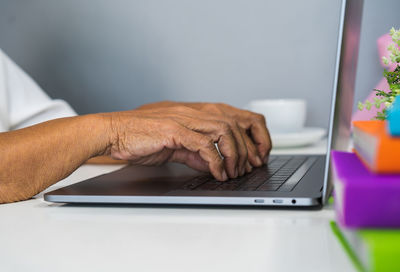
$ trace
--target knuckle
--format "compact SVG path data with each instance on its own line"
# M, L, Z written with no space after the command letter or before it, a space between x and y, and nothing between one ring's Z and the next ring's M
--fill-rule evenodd
M253 116L254 121L259 122L265 124L266 122L265 116L261 114L255 113Z
M210 103L206 105L206 109L211 112L216 113L221 113L221 109L219 108L222 107L218 104Z
M208 110L216 108L214 107L216 106L212 103L207 103L204 105L204 109Z
M235 122L237 121L231 118L225 118L223 121L227 123L231 129L232 130L238 130L239 128L239 126L237 122Z
M220 130L222 134L231 134L231 130L230 125L226 122L222 121L221 120L218 124Z
M213 142L212 138L205 136L204 136L199 139L199 141L200 145L206 148L207 149L214 148L214 140Z
M221 108L226 106L226 104L221 102L213 104L218 108Z
M182 113L187 111L187 107L186 106L178 105L180 106L175 106L174 108L174 112L178 113Z

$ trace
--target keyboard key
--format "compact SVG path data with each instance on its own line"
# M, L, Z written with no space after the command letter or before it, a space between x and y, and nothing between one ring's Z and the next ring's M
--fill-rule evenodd
M245 187L241 187L236 190L238 191L253 191L257 190L257 187L253 186L243 186Z
M222 182L224 183L220 185L220 186L215 189L218 191L234 191L238 188L239 184L237 183Z
M183 185L182 189L187 190L192 190L194 189L200 185L212 179L212 176L206 175L202 175L204 176L199 176L194 178Z
M280 186L280 184L273 184L268 183L261 185L258 189L257 187L257 191L274 191L278 190L278 189Z
M195 190L214 190L222 184L224 182L214 181L210 181L205 183L204 183L197 187L196 188Z
M268 183L273 184L282 184L287 180L277 179L270 179L269 178Z

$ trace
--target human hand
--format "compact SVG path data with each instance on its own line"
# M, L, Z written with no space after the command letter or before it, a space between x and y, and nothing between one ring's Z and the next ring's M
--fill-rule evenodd
M228 120L228 114L222 118L216 118L216 113L198 110L190 107L180 105L179 106L159 107L145 108L124 112L113 113L109 114L111 136L109 152L113 158L128 160L135 164L150 165L155 165L170 161L184 163L193 168L202 171L210 171L217 180L225 180L229 177L234 178L240 174L244 174L248 155L246 143L238 126ZM219 154L214 144L216 142L223 157L222 159ZM268 146L263 154L268 152ZM246 123L247 128L252 128ZM262 145L260 150L264 150Z
M232 129L235 139L239 142L244 142L245 144L239 146L239 174L242 175L247 171L247 172L251 171L253 166L257 167L262 165L263 162L267 162L272 145L264 116L256 113L236 108L226 104L218 103L183 103L167 101L149 104L139 107L142 109L150 109L170 107L174 107L182 105L198 110L208 115L201 117L206 120L218 120L226 123L232 128L238 128L236 129Z

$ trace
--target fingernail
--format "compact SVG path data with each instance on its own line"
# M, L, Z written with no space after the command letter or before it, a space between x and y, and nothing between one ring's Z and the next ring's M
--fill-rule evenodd
M259 156L257 154L255 161L256 159L256 164L257 166L261 166L263 164Z
M249 174L253 169L253 168L249 162L247 162L246 165L246 170Z
M223 182L224 180L225 182L228 178L227 174L225 170L223 170L222 175Z
M265 156L264 159L264 163L267 164L268 164L269 156Z
M235 178L238 177L238 168L236 168L235 171Z

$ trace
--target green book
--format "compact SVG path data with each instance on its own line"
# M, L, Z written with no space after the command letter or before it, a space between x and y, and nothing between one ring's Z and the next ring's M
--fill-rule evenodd
M395 271L400 271L400 229L365 229L353 230L342 228L332 221L331 224L331 228L355 266L360 271L374 271L378 272L382 271L386 272Z

